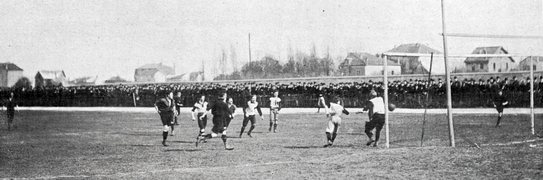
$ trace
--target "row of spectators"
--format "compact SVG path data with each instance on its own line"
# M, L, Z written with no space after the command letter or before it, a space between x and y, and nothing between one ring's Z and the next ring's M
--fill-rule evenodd
M220 90L226 90L230 96L234 98L234 103L240 107L248 95L255 93L264 107L269 106L269 98L273 91L279 91L285 107L317 107L317 98L321 95L328 99L334 96L339 96L343 98L343 102L346 107L361 107L369 97L369 93L372 89L382 94L384 90L382 82L366 82L350 82L328 83L307 82L287 83L260 83L256 82L238 83L198 83L144 84L130 84L91 86L52 87L28 89L5 89L0 92L4 97L11 92L15 93L16 98L21 106L100 106L151 107L162 92L169 91L182 92L182 103L188 107L192 106L201 95L207 95L209 99L213 100L213 94ZM454 77L451 84L453 107L492 107L492 97L499 91L503 91L505 96L510 100L510 106L519 107L529 107L529 102L530 79L525 79L492 77L484 80L467 79L461 80ZM435 80L412 79L401 81L389 81L389 101L401 108L422 108L427 105L431 108L439 108L446 107L445 85L442 79ZM541 106L543 90L543 77L534 77L534 92L537 106Z

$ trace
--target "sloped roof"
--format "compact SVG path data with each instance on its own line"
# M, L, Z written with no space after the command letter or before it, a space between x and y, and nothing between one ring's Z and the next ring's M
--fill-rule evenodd
M174 69L171 67L164 65L161 63L153 63L149 64L146 64L136 69L147 69L144 71L136 71L136 75L140 76L144 76L148 75L152 76L156 74L156 72L160 72L159 71L166 75L169 75L174 74Z
M525 62L532 59L534 60L534 64L537 63L543 62L543 56L529 56L527 57L520 62L523 63L531 63L529 62Z
M22 69L16 65L12 63L0 63L0 69L5 69L9 71L21 71L24 69Z
M478 47L470 54L508 54L508 52L501 46L491 46L487 47ZM467 63L482 62L488 62L490 58L491 57L469 57L463 62ZM510 57L508 58L512 61L510 62L516 62Z
M432 48L429 47L423 44L417 43L413 43L409 44L402 44L386 52L410 53L421 53L428 54L432 53L437 54L441 54L441 52Z
M61 77L65 77L64 71L60 70L40 70L42 71L38 71L38 75L39 74L41 75L43 79L55 79Z
M380 58L372 54L366 53L354 53L350 52L346 59L350 61L348 65L351 66L383 66L384 64L383 60ZM397 63L389 60L388 61L387 65L390 66L401 66Z

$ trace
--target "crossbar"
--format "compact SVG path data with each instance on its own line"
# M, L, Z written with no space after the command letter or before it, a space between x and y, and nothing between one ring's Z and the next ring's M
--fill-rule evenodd
M512 39L543 39L543 36L531 36L513 35L501 35L483 34L475 34L457 33L447 33L446 36L451 37L456 37L475 38L493 38ZM443 33L440 33L441 36L443 36Z

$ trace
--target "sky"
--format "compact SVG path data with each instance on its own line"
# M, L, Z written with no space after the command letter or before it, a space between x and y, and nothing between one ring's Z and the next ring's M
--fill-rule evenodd
M228 72L249 61L249 32L251 37L251 59L256 60L268 55L275 57L284 63L289 55L297 51L309 53L314 46L317 54L323 56L328 53L335 58L345 57L349 52L365 52L375 54L387 51L401 44L412 43L421 43L443 52L441 4L440 0L392 0L366 1L354 0L334 1L314 0L310 1L290 0L254 0L250 1L206 0L191 1L185 0L99 0L87 1L65 0L1 0L0 5L0 62L13 62L24 70L24 75L33 80L38 70L64 70L69 79L87 76L109 77L117 75L133 82L134 69L149 63L162 63L175 68L177 74L199 71L204 67L208 78L217 72L216 65L224 50L228 59L233 59L235 63L228 61ZM445 20L447 33L458 33L543 36L543 6L540 0L445 0ZM543 55L543 39L498 39L449 37L447 46L450 54L469 54L478 46L502 46L512 54Z

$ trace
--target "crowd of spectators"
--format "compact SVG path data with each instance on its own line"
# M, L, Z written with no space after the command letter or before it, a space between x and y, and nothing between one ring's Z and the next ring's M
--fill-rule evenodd
M129 84L86 86L53 87L26 89L5 89L0 91L5 98L10 92L14 92L20 106L99 106L122 107L151 107L163 91L177 91L182 93L183 105L190 108L197 100L200 95L206 95L211 102L214 98L214 94L219 90L226 90L230 96L234 98L234 102L239 108L249 94L256 94L260 103L265 107L269 105L269 98L275 90L279 91L283 107L317 107L317 98L321 95L328 99L334 96L342 97L345 107L362 107L369 97L369 93L372 89L382 94L384 90L382 82L363 81L356 82L321 83L317 82L261 83L257 82L227 83L181 83L159 84ZM492 77L488 79L459 79L454 77L451 82L451 87L453 107L492 107L492 98L499 91L503 91L505 96L509 100L512 107L529 107L529 98L530 82L529 78L509 78ZM442 108L446 107L446 86L444 80L439 79L413 79L398 81L389 81L389 98L390 102L401 108ZM534 77L535 106L542 106L543 86L542 77Z

